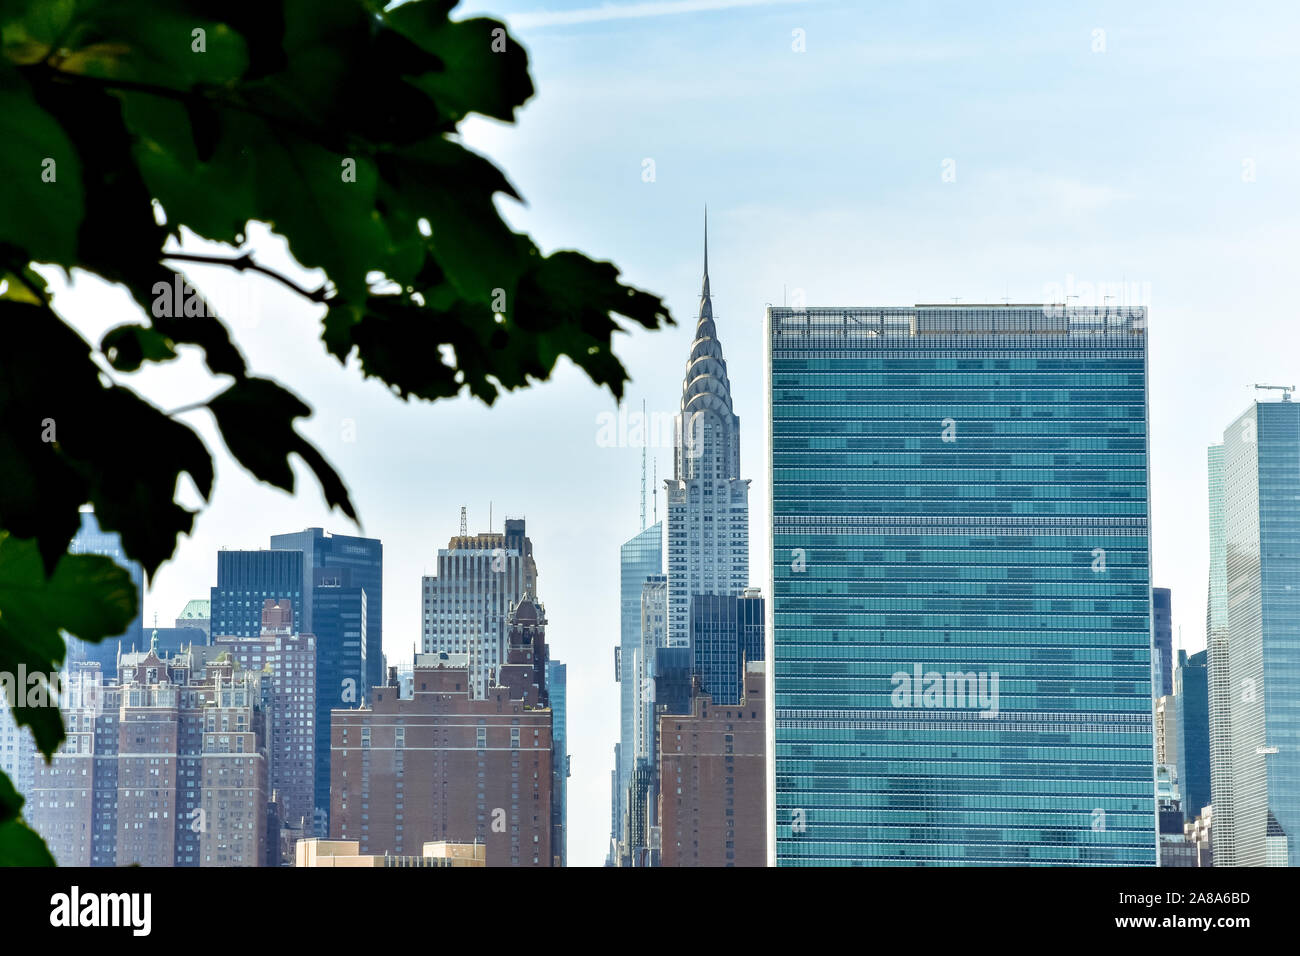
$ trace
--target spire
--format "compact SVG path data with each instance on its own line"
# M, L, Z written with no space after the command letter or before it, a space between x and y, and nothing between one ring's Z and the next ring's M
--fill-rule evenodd
M700 320L702 324L706 318L711 321L713 317L711 303L711 295L708 266L707 204L705 210L704 233L704 258L703 277L700 310Z

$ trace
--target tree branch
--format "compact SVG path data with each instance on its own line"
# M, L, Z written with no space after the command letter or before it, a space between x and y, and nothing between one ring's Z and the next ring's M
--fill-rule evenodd
M329 301L328 283L313 291L300 286L287 277L255 262L248 252L235 258L194 254L164 252L161 258L171 260L223 266L240 271L251 271L264 275L277 281L286 287L312 302L323 303Z

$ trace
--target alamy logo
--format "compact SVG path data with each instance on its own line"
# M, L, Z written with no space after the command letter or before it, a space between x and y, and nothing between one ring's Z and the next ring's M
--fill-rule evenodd
M999 674L995 672L923 672L921 664L916 663L911 674L904 671L895 672L890 678L894 688L891 697L891 705L896 708L954 709L979 709L982 717L994 718L999 714Z
M58 893L51 897L50 926L67 928L86 927L130 927L136 937L149 936L151 929L151 893L88 893L83 895L75 884L68 893Z

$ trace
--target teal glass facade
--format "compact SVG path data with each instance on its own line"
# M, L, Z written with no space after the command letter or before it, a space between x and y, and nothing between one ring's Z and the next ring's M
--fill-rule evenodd
M1151 646L1145 310L1015 306L919 306L893 309L769 309L774 787L777 865L1156 865Z

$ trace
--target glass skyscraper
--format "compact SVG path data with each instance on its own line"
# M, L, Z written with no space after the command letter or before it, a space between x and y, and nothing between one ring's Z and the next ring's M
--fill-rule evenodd
M382 626L383 608L383 544L377 539L327 533L321 528L309 528L299 532L271 535L270 548L303 552L304 598L302 630L313 633L318 626L315 621L312 589L316 580L316 570L323 568L346 568L350 570L352 586L365 589L367 603L366 648L367 671L364 679L368 686L382 686L386 677L382 672L383 662Z
M1254 403L1225 430L1217 469L1211 469L1211 530L1220 530L1222 546L1212 552L1211 587L1209 604L1214 625L1209 646L1214 824L1212 832L1216 866L1300 866L1300 653L1300 446L1300 405L1289 400L1289 393L1282 402Z
M259 637L261 633L263 604L266 599L291 601L294 613L293 633L308 631L304 626L304 554L299 551L276 550L240 551L220 550L217 556L218 582L210 591L211 636Z
M570 772L570 763L567 745L567 666L563 663L549 658L546 662L546 676L547 692L552 714L552 798L551 802L552 822L552 854L558 866L567 866L567 782Z
M627 791L635 765L638 689L636 662L641 649L642 593L646 578L663 574L663 528L661 523L655 523L624 543L620 550L620 642L616 652L615 678L620 682L620 740L615 752L615 766L612 779L612 843L616 844L622 837Z
M1155 865L1156 855L1152 695L1145 308L922 305L910 308L769 308L772 588L776 859L779 865Z
M1181 649L1178 653L1178 665L1174 675L1175 702L1177 710L1178 736L1176 762L1178 770L1185 821L1192 822L1211 801L1210 743L1209 736L1209 702L1206 660L1208 654L1204 650L1190 656Z
M758 589L747 589L742 596L698 595L691 602L690 648L692 653L694 673L699 676L702 691L710 695L714 705L737 705L743 696L746 663L765 660L765 602Z
M1171 593L1169 588L1152 588L1153 630L1153 694L1156 698L1171 695L1173 691L1173 655Z

